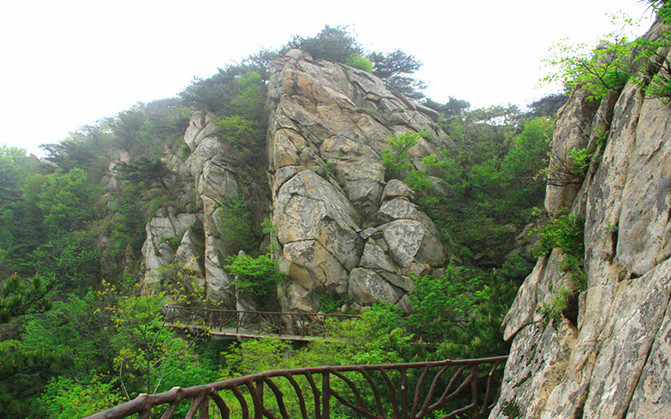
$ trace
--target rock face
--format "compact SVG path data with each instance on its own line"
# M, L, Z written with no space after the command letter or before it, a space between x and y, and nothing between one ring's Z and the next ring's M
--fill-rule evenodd
M427 135L411 151L412 160L419 167L422 158L449 144L444 133L435 130L431 111L387 90L382 81L368 73L342 65L312 59L308 54L294 50L272 68L269 86L270 124L268 147L273 207L273 223L277 227L278 256L289 279L283 287L281 303L285 310L318 310L320 293L335 298L349 296L362 307L381 300L405 306L404 296L411 285L407 274L424 274L445 262L445 252L437 238L435 227L429 218L410 202L412 191L398 181L385 182L385 169L381 162L380 153L389 147L387 139L398 133L427 131Z
M506 339L512 339L511 355L507 362L502 393L491 417L579 417L600 418L623 417L668 417L671 407L669 364L671 360L671 259L671 140L667 131L671 123L671 108L655 98L646 97L639 86L631 82L621 91L604 98L598 106L586 105L581 91L575 92L560 113L555 132L553 151L557 154L593 143L606 129L607 137L603 152L594 156L592 164L582 183L548 188L545 207L549 211L566 210L585 219L584 240L586 249L584 263L586 278L585 290L578 295L578 320L573 322L562 316L549 321L541 313L543 305L551 304L557 290L566 280L559 249L540 259L520 290L503 326ZM653 38L663 29L657 24L647 36Z
M212 114L202 111L193 111L183 139L191 152L185 160L173 156L168 162L182 193L174 206L159 209L147 225L147 239L143 248L146 283L159 283L162 279L162 272L168 266L186 269L189 276L202 286L206 287L208 297L229 307L235 307L236 297L233 280L224 269L228 257L237 255L239 249L229 243L230 234L221 224L221 209L226 204L246 196L245 201L250 201L249 196L259 197L265 194L239 186L238 163L231 159L231 141L220 136ZM258 207L269 207L269 201L261 198ZM267 190L266 185L257 185L259 190Z
M307 54L294 50L272 65L268 87L269 125L267 141L267 157L268 184L243 178L245 162L235 161L230 140L222 137L211 113L194 111L183 139L190 152L187 159L171 158L168 165L188 191L184 200L195 202L197 209L162 208L147 225L147 240L144 247L146 282L159 283L164 268L171 266L188 268L191 275L207 287L208 296L231 308L246 305L236 297L234 282L222 267L240 250L231 241L220 220L221 209L226 203L242 199L253 204L256 225L268 215L274 227L269 242L276 243L274 254L288 279L277 288L282 309L288 311L318 311L322 294L336 300L348 298L359 306L367 306L382 300L407 308L407 293L411 288L410 274L428 274L445 263L446 257L433 222L412 201L414 192L398 180L385 181L385 169L381 161L381 152L389 147L387 140L394 135L409 132L425 132L418 144L410 149L411 160L419 169L422 158L452 144L434 122L437 115L434 111L389 91L381 80L366 72L342 65L313 59Z

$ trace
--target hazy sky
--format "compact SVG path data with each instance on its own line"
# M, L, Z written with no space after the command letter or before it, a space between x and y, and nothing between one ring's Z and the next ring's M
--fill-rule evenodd
M219 67L238 61L263 47L278 48L294 34L313 36L326 25L349 25L366 49L387 52L399 48L417 57L424 65L419 77L429 83L428 96L441 103L451 96L470 101L474 107L510 103L525 105L548 92L536 89L541 73L540 60L553 42L565 37L593 44L599 35L611 31L607 14L622 10L636 19L651 16L643 2L636 0L498 0L462 1L442 0L373 1L363 0L313 1L145 0L4 0L0 5L0 143L15 145L36 153L39 144L60 141L79 127L124 110L139 101L147 102L177 95L195 76L208 77ZM643 31L651 23L642 23Z

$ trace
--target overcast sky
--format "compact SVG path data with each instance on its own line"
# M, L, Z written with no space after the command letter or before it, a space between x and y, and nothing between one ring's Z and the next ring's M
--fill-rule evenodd
M414 55L424 64L420 77L430 85L426 92L434 100L444 102L451 96L470 101L476 107L509 103L525 105L549 92L537 88L541 72L540 60L553 42L565 37L592 44L602 34L611 31L607 14L623 10L637 20L651 15L643 2L635 0L488 0L472 1L432 0L384 1L352 0L325 1L171 0L3 0L0 4L0 143L22 147L30 152L39 152L38 144L61 141L79 127L123 111L139 101L145 102L177 95L195 77L209 77L220 67L238 61L262 48L278 48L294 34L311 37L327 25L349 25L365 49L388 52L398 48ZM643 31L651 24L647 22L642 24Z

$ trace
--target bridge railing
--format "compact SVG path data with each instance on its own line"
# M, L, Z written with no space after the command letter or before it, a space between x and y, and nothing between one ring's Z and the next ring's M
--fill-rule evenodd
M135 399L105 411L92 415L89 419L121 418L136 414L140 418L159 417L165 418L180 417L205 419L210 417L223 418L305 418L327 419L334 415L344 417L416 419L435 416L447 418L465 415L475 418L486 417L497 398L506 356L488 358L395 364L344 366L333 366L269 371L219 382L182 389L176 387L167 392L153 395L142 394Z
M213 331L235 331L235 333L252 332L263 334L308 336L323 337L326 331L326 324L328 319L347 320L359 320L358 316L353 315L337 314L286 312L267 312L226 310L169 305L164 307L164 314L166 322L174 324L180 324L186 326L203 326Z

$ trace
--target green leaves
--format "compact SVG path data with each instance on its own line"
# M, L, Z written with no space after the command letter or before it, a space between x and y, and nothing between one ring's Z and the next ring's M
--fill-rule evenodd
M251 298L262 308L267 308L274 304L276 284L283 278L283 274L278 270L278 262L267 255L261 255L255 258L245 254L240 254L231 260L231 264L224 266L231 274L237 277L235 283L237 291L244 296Z
M29 204L33 205L40 213L43 218L43 224L50 233L61 231L72 231L82 228L86 222L91 220L94 216L93 205L100 195L99 186L90 182L86 173L82 169L74 168L66 173L55 172L47 175L35 174L27 179L23 189L23 199Z
M370 59L359 55L357 55L350 58L346 63L349 66L363 70L369 73L373 73L373 65Z
M157 184L161 186L165 192L168 188L165 182L167 177L171 172L160 158L151 159L146 157L142 157L127 163L123 161L116 166L119 173L119 178L134 184L143 184L150 186Z
M408 132L390 138L386 141L390 144L391 148L383 151L381 156L382 162L386 169L385 177L387 180L400 177L406 171L414 167L409 156L409 149L419 143L419 139L426 133L422 132L418 133L412 132Z
M300 36L295 36L287 45L285 49L297 48L310 54L315 59L323 59L334 62L346 63L351 57L362 54L362 49L353 35L350 34L347 26L338 26L334 27L327 25L315 36L310 38L304 38Z
M0 324L5 323L15 317L33 313L41 313L51 309L52 303L48 297L55 283L54 278L48 278L38 275L27 279L21 278L15 274L5 280L4 283L0 283Z
M539 235L539 240L537 246L533 251L533 255L537 257L548 254L556 247L561 249L563 253L582 257L584 250L584 243L583 239L584 231L584 220L572 214L566 214L557 217L549 223L536 230L531 232Z

